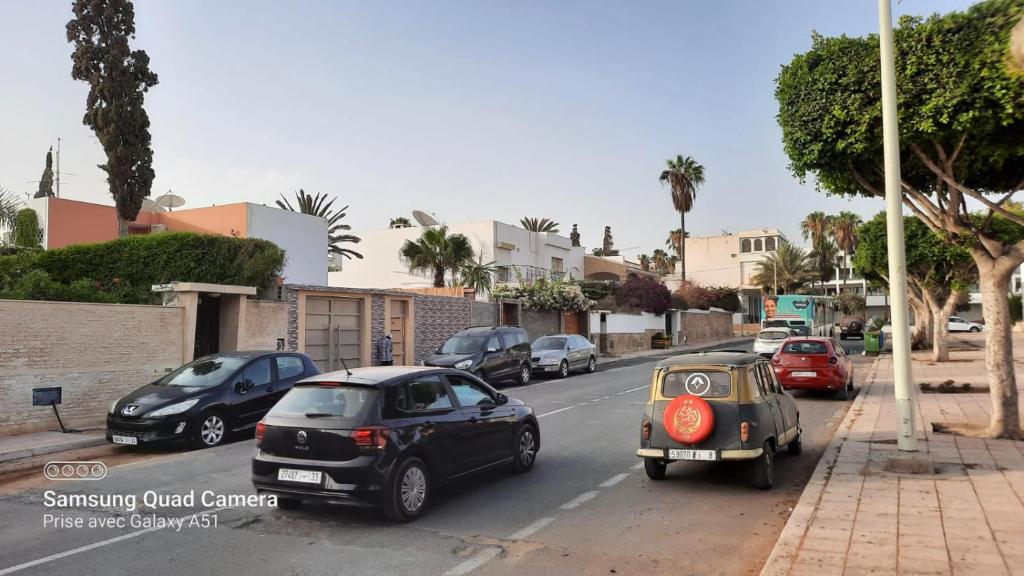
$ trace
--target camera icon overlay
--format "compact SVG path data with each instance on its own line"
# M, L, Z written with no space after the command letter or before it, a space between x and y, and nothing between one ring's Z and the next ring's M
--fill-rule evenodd
M52 461L45 464L44 469L44 476L50 480L67 480L90 481L100 480L106 477L107 473L107 467L103 462L95 461Z

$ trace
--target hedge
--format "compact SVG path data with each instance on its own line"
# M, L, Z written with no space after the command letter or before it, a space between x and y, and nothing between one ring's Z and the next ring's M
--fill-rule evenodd
M26 298L55 300L68 298L77 301L112 301L130 303L151 303L159 300L159 296L151 292L151 285L177 281L267 287L281 274L285 260L285 253L273 243L265 240L236 238L214 235L181 232L129 236L104 243L77 245L47 251L23 252L8 256L0 256L0 296L8 298Z

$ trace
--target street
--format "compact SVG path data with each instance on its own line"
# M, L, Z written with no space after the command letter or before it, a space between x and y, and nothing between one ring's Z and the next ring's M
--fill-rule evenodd
M745 464L673 464L666 482L649 482L635 453L641 411L655 359L561 380L537 380L527 386L502 390L532 405L540 419L542 446L535 470L521 476L498 470L442 487L426 517L407 525L392 524L373 511L314 504L286 511L251 503L203 501L205 491L217 495L252 495L248 465L254 441L248 437L207 451L159 450L118 458L105 479L97 482L54 482L41 477L0 487L0 574L173 574L190 573L231 574L610 574L754 574L760 570L826 444L850 404L823 394L796 393L804 434L804 453L799 456L779 455L775 488L768 493L751 488ZM101 501L95 506L47 507L49 490L60 493L137 495L138 509L133 513ZM141 502L147 489L160 494L195 494L195 500L176 508L163 502L155 516ZM844 342L854 359L858 386L867 368L860 341ZM87 527L90 518L119 519L124 526ZM166 518L185 518L181 524L163 525ZM68 527L78 520L86 527Z

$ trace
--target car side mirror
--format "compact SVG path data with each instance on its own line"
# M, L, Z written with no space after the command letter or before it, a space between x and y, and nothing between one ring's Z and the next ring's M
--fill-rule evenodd
M242 395L246 394L248 390L245 385L243 381L239 381L234 384L234 390L236 394Z
M502 405L507 404L509 399L508 398L505 394L501 393L499 393L496 398L496 404L498 405Z

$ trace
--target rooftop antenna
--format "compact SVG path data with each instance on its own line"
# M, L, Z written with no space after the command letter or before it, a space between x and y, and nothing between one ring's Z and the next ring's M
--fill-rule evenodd
M440 225L440 222L432 215L426 212L419 210L413 210L412 213L413 218L422 226L427 227Z
M339 355L339 358L346 372L347 376L351 377L352 373L348 367L343 355Z
M170 188L166 193L161 195L154 200L155 204L161 208L165 208L170 212L175 208L185 205L185 200L183 197L173 194Z

